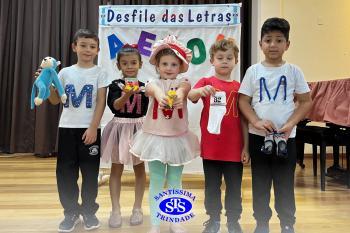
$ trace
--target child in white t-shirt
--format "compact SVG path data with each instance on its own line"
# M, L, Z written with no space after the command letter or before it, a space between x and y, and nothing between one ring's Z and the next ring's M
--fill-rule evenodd
M269 205L270 199L270 190L273 182L275 198L275 206L280 222L283 233L294 233L295 215L294 176L296 161L295 137L296 125L304 117L311 107L310 91L301 70L297 66L290 64L283 60L283 55L289 46L289 24L285 19L277 18L270 18L264 22L261 31L261 37L260 46L265 56L264 61L251 66L246 72L240 88L239 106L241 111L249 122L249 152L251 157L253 192L253 204L254 216L257 222L257 226L254 233L269 233L269 223L272 213ZM266 145L276 147L269 154ZM294 102L294 97L298 102L298 108ZM285 146L283 152L280 145ZM266 141L264 136L268 136Z
M67 102L63 105L63 109L59 124L59 128L58 151L56 173L58 190L60 201L64 209L65 218L59 225L58 232L70 232L74 230L76 224L80 221L79 216L82 215L85 229L90 230L98 228L100 224L95 214L99 207L96 201L98 190L98 176L100 160L100 121L104 111L106 98L106 88L109 83L107 79L107 74L100 67L96 66L93 62L99 51L99 40L96 34L86 29L81 29L76 32L73 40L72 49L77 55L78 60L76 64L62 69L58 75L67 96ZM80 170L82 178L81 194L77 183ZM79 196L81 196L81 204L78 203Z

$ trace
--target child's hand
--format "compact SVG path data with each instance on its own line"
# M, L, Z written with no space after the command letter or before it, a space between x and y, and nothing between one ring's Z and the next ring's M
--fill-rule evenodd
M166 95L163 92L159 91L158 93L158 90L155 94L155 98L158 102L159 106L160 109L164 109L168 104L168 100Z
M179 109L183 108L183 103L184 97L182 92L177 92L177 94L174 101L173 106L175 109Z
M248 164L250 160L250 154L247 152L249 151L243 150L241 154L241 162L244 164Z
M38 78L38 77L40 74L42 70L41 68L38 68L34 74L34 77L37 78Z
M174 100L173 107L176 109L182 109L183 107L183 99L178 97L176 97L175 102Z
M256 129L261 130L262 130L266 133L270 133L274 131L276 131L276 127L274 125L270 120L260 120L256 121L253 125Z
M215 95L216 91L214 87L210 85L207 85L203 87L198 89L199 92L202 97L205 97L209 95Z
M97 129L95 128L89 127L84 133L82 137L82 141L83 140L85 145L89 145L92 144L96 141L97 137Z
M284 135L284 139L288 140L289 137L294 127L294 125L292 125L287 122L284 126L277 131L279 133L283 133Z

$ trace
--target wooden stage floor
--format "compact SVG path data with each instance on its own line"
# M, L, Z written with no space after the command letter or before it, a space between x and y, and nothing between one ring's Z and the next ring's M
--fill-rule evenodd
M58 198L55 175L55 158L39 158L28 155L9 157L0 155L0 232L12 233L31 232L57 232L58 225L62 218L62 210ZM311 160L307 159L304 171L298 166L296 170L296 178L297 222L295 227L297 233L341 233L350 232L350 190L327 177L326 192L321 192L319 186L319 177L313 178ZM133 174L127 171L123 177L121 198L123 221L123 226L119 229L109 229L108 224L108 219L111 206L109 194L108 185L100 186L98 200L100 208L97 214L101 222L101 228L93 232L136 233L146 233L149 227L148 193L146 190L143 207L145 216L143 225L134 227L127 225L133 202ZM207 219L203 204L204 194L203 190L204 184L202 175L184 175L183 188L193 193L196 197L193 211L196 217L185 224L189 233L201 233L203 228L202 223ZM240 222L245 233L252 233L256 224L252 216L252 201L250 167L245 167L242 187L243 209L242 217ZM270 225L271 233L280 233L279 222L274 210ZM222 232L227 232L225 225L225 216L222 216ZM162 232L168 232L168 224L162 224ZM86 232L80 224L74 232ZM270 205L273 207L273 200Z

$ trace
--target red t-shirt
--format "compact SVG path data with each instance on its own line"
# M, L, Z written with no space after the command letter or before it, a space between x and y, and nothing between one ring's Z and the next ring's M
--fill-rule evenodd
M194 87L194 89L209 85L221 91L225 91L226 95L226 112L222 120L221 125L220 134L210 134L207 129L210 105L210 96L200 98L203 100L203 109L201 115L200 125L201 129L201 155L204 159L213 160L225 161L240 162L243 143L242 133L240 119L238 112L238 92L240 85L237 81L224 81L212 76L212 77L200 79Z

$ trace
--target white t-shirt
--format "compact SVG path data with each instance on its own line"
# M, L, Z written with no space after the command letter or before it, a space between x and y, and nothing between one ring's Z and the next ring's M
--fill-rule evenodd
M294 94L301 94L309 92L310 90L302 72L297 66L287 63L279 67L267 67L260 63L257 63L248 68L240 87L239 92L248 96L252 97L252 101L251 105L259 118L272 121L277 129L279 129L284 125L295 110ZM256 135L265 136L264 132L255 128L249 123L249 133L256 134ZM290 138L295 137L296 131L296 127L294 127L290 136ZM276 94L277 88L278 89L277 96Z
M59 122L59 127L70 128L88 128L92 120L96 105L97 93L98 88L107 87L109 83L106 72L101 67L95 66L88 68L82 68L77 65L72 65L72 66L64 68L60 71L58 75L67 96L68 97L66 102L63 106L63 110Z

